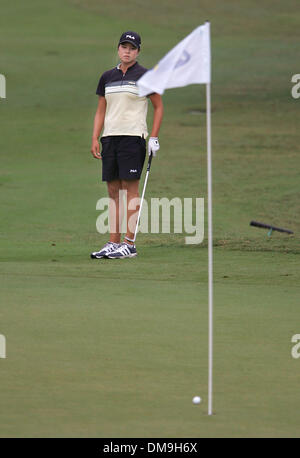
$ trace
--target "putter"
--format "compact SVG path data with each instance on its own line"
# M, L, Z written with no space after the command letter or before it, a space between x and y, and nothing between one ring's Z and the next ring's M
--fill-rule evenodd
M144 197L146 187L150 170L151 166L152 158L152 153L151 153L148 160L147 169L142 194L139 211L136 225L133 242L134 244L136 239L139 223L142 209L142 208Z
M268 235L271 236L272 232L272 231L276 231L291 234L293 234L293 231L286 229L277 227L263 223L255 221L251 221L250 224L252 226L262 228L269 229Z

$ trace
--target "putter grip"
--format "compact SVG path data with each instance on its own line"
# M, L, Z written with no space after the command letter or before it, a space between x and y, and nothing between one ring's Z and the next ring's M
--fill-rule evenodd
M153 155L152 157L152 153L151 153L148 160L147 171L151 171L150 170L152 159Z
M272 228L272 226L262 223L254 221L251 221L250 224L252 226L263 228L270 229Z

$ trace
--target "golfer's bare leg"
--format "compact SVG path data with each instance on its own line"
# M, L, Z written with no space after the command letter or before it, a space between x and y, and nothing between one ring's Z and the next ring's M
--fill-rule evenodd
M124 210L123 207L123 198L120 199L121 180L114 180L107 183L108 195L110 199L109 208L109 213L110 235L110 241L116 243L120 243L121 231L120 233Z
M139 180L122 180L121 183L122 189L127 192L127 226L126 241L133 240L138 215L139 207Z

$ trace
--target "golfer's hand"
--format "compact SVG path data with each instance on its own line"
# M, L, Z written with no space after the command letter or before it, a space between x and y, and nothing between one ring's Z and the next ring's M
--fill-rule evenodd
M99 159L101 159L101 156L99 143L98 139L93 139L92 141L91 152L94 158Z
M150 157L151 153L154 157L156 156L156 152L160 149L159 140L158 142L158 137L150 137L148 143L148 154Z

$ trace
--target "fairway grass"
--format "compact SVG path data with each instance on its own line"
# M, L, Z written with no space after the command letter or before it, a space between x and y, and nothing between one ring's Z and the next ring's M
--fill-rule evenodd
M3 48L0 73L7 78L7 98L0 100L1 137L0 203L1 207L0 233L0 333L6 337L7 359L0 359L0 437L299 437L300 409L300 360L291 358L292 336L300 333L299 204L299 100L291 99L291 76L299 71L294 61L299 52L299 15L294 15L297 1L273 2L271 14L268 1L240 1L192 2L183 12L180 1L144 3L130 0L131 17L121 5L96 0L55 0L42 6L37 0L9 3L1 8L0 37ZM211 20L213 65L212 99L214 286L214 416L207 416L208 344L207 235L201 245L184 245L184 234L139 234L137 240L138 258L123 260L90 260L89 255L108 240L96 232L97 200L107 195L105 185L100 181L101 165L89 152L93 118L97 103L95 92L100 74L117 63L115 46L123 29L136 29L142 34L142 52L138 62L151 68L171 47L206 19ZM164 93L165 117L160 136L161 149L152 164L146 198L206 197L205 87L195 85ZM274 233L269 237L266 230L249 227L251 219L293 230L293 235ZM198 407L191 403L195 395L201 396L203 402ZM153 16L156 5L161 5L160 14ZM149 106L149 127L153 111Z
M78 255L57 255L54 263L50 247L41 261L28 259L26 263L7 261L1 270L4 280L1 318L7 341L7 359L1 361L1 436L72 437L298 437L299 408L297 397L299 382L298 361L291 358L291 336L298 332L294 319L298 315L299 275L295 270L296 256L288 254L227 252L221 248L215 249L215 304L214 417L207 417L207 284L206 251L180 247L180 262L173 248L144 248L137 259L121 261L91 261L85 255L85 246L74 248ZM203 402L198 407L192 404L193 395L201 395ZM168 257L168 262L161 262L163 256ZM170 262L174 267L170 273Z

